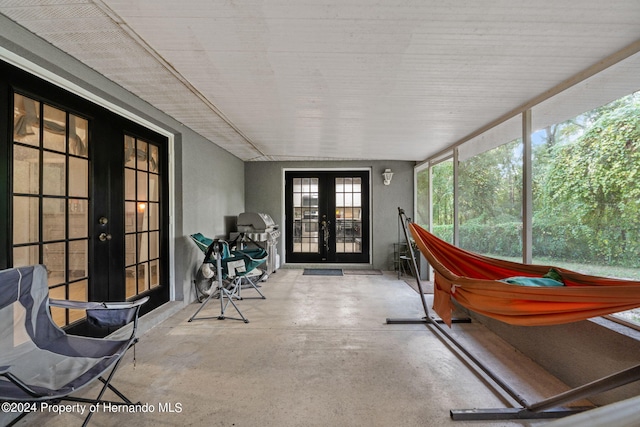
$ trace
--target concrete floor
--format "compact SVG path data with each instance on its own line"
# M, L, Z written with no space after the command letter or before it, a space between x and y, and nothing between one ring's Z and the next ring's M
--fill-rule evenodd
M449 409L499 407L510 406L509 400L494 391L485 380L481 379L424 325L386 325L386 318L423 316L419 295L393 272L377 275L347 275L340 277L304 276L302 270L281 269L262 285L267 300L242 300L238 305L250 322L210 319L187 321L200 304L191 304L144 334L136 348L137 361L134 368L130 351L112 383L130 397L147 404L153 412L126 414L101 411L92 417L92 426L358 426L543 426L547 421L462 422L450 420ZM453 333L471 346L532 403L566 389L562 384L477 323L454 325ZM39 413L29 415L17 425L69 426L82 424L80 413L67 414ZM212 300L199 316L218 316L219 300ZM91 388L83 393L93 396L97 393Z

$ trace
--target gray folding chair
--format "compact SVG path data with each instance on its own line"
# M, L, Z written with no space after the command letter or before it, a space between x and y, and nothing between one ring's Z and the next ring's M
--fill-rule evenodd
M108 402L101 399L108 388L123 400L108 404L134 404L110 383L126 351L137 342L136 331L140 307L147 301L148 297L133 302L107 303L50 300L48 296L47 273L43 265L0 270L0 401L13 402L56 402L63 400L95 404ZM87 322L99 327L115 328L133 322L132 332L126 339L104 339L69 335L55 324L51 318L50 306L87 310ZM70 396L97 380L103 384L97 397L93 399ZM9 425L14 424L29 412L24 412ZM88 423L93 413L89 412L83 425Z

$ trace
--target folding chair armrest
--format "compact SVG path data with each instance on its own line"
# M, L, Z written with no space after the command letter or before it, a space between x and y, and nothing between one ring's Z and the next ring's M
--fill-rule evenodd
M149 300L148 295L138 300L121 302L86 302L67 300L49 300L49 305L61 308L74 309L85 309L88 323L99 328L119 328L133 321L134 325L132 338L137 328L138 316L141 306Z
M128 309L143 305L145 303L149 300L148 296L135 301L113 302L88 302L69 300L49 299L49 304L54 307L73 309L82 309L86 310L91 309Z
M105 302L101 303L102 307L99 308L103 309L128 309L141 306L147 302L150 298L148 295L142 298L134 301L116 302Z
M96 302L89 302L69 300L61 300L49 298L49 305L60 308L75 309L83 309L83 310L99 308L105 308L104 303Z

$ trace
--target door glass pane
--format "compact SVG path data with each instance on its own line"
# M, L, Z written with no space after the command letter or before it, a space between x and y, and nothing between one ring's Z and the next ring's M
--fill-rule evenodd
M136 265L136 233L132 234L125 235L125 263L128 265Z
M135 138L129 136L125 136L124 142L124 146L125 156L124 154L125 167L136 169L135 168L136 157L135 152L136 148L135 147Z
M125 233L131 233L136 231L136 202L125 202Z
M43 229L43 241L64 240L66 235L65 222L65 199L51 198L43 198L42 205L43 213L42 217Z
M144 201L148 200L148 174L144 172L137 172L137 199Z
M39 238L39 225L40 221L39 202L38 197L33 197L13 196L13 244L18 244L38 242Z
M14 131L13 136L15 142L40 147L40 103L32 99L16 94L14 97Z
M336 240L336 253L362 253L362 211L361 200L362 178L358 177L340 177L335 179L335 196L336 204L335 208L336 222L335 228Z
M50 286L62 284L66 281L66 269L65 265L66 257L65 243L59 243L43 244L43 264L47 267L49 287Z
M125 200L136 200L136 191L135 170L129 169L125 169Z
M127 299L131 298L137 294L137 288L136 284L137 280L136 275L136 266L127 267L125 272L126 278L126 293L125 295Z
M73 155L84 157L88 157L88 121L84 119L70 114L69 119L69 153Z
M33 194L38 194L39 188L39 156L40 150L24 146L18 145L14 147L13 160L13 189L14 193Z
M43 144L45 148L65 153L66 149L66 113L63 111L45 104L44 109Z
M148 214L147 203L142 202L138 202L136 206L137 206L137 231L144 231L148 230Z
M320 253L319 238L319 222L318 210L319 206L318 201L319 196L318 189L319 178L293 178L293 216L294 220L293 235L293 252L302 253Z
M149 289L148 264L147 262L138 264L137 271L137 279L138 293L141 293Z
M88 280L82 280L69 285L69 294L68 298L71 300L82 301L88 301ZM69 323L85 318L85 310L68 310L69 314Z
M65 194L66 173L65 172L65 155L48 152L43 152L43 194L50 195L57 195L61 196Z
M158 185L159 179L158 175L153 174L149 174L149 200L152 201L158 201L159 195L159 189Z
M159 286L160 282L159 283L160 271L160 267L159 260L155 260L150 262L149 264L150 268L149 275L149 284L151 288L156 287L154 286Z
M18 94L14 94L13 171L12 223L13 235L12 263L14 267L44 263L47 269L51 297L59 299L69 298L87 301L88 283L89 214L90 209L88 141L89 125L87 120ZM64 326L84 316L83 311L54 309L51 314L58 325Z
M51 307L51 314L53 321L58 325L63 327L66 323L66 310L58 307ZM64 285L49 289L49 297L53 299L65 300L67 297L66 287Z
M142 261L148 261L148 246L149 242L148 233L137 233L138 245L137 251L138 257L137 261L141 262Z
M149 258L151 259L155 259L159 258L159 233L157 232L153 232L149 233Z
M148 170L148 143L145 142L138 139L137 144L137 169L140 170L144 170L144 171Z
M69 229L69 239L88 237L88 201L81 199L69 199L68 215Z
M69 265L68 276L70 281L83 278L88 276L88 239L83 239L69 242Z
M151 145L149 147L149 172L155 173L155 174L159 173L159 150L157 146Z
M157 203L149 203L149 229L152 230L157 230L159 227L159 204Z
M14 267L33 265L39 263L39 245L31 245L25 246L15 247L13 251L13 263Z
M80 158L70 157L69 160L69 196L76 197L88 197L88 182L86 178L88 175L88 160Z

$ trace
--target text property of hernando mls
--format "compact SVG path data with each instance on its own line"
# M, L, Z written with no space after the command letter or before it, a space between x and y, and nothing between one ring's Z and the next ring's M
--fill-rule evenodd
M184 410L182 403L162 402L155 404L143 403L145 404L125 404L105 402L101 402L94 404L75 403L73 404L53 404L45 402L3 402L1 406L2 412L8 413L15 412L19 413L34 412L39 412L60 414L67 413L76 413L81 415L93 412L114 413L180 413Z

